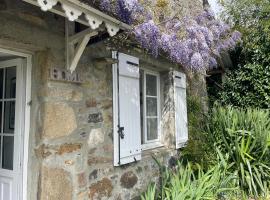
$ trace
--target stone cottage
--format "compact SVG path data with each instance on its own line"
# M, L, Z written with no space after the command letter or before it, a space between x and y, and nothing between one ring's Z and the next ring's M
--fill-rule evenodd
M104 13L89 5L86 0L0 0L0 107L1 112L0 153L0 200L65 200L110 199L127 200L137 198L150 182L158 181L160 171L152 158L152 154L166 165L172 164L174 159L179 155L179 150L188 141L186 90L187 86L200 97L205 98L205 88L204 77L199 77L194 83L185 73L183 69L162 56L155 58L137 47L129 48L119 45L119 40L111 41L130 27L113 17ZM182 0L183 12L191 14L203 9L202 0L192 1Z

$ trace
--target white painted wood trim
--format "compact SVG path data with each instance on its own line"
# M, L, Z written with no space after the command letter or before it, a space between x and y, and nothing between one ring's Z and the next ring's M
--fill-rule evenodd
M186 76L184 73L176 71L174 71L173 74L174 90L173 88L174 96L174 121L175 129L174 127L175 133L175 145L176 149L179 149L185 147L187 143L189 135L186 136L188 137L182 138L180 139L182 140L178 140L178 133L176 131L177 127L176 114L176 107L175 103L177 102L176 99L176 87L178 87L184 89L186 93ZM182 85L180 86L176 86L175 77L176 76L182 77L183 80L184 78L184 82L181 82ZM188 127L188 124L185 125ZM186 108L187 110L187 106L186 104ZM187 134L189 134L188 131ZM187 115L187 112L186 113Z
M29 102L31 102L31 86L32 80L31 82L32 62L32 55L30 54L23 53L19 51L15 51L9 50L2 48L0 48L0 52L9 54L17 56L24 57L26 60L26 64L25 68L26 72L26 88L25 92L24 117L24 134L23 141L24 145L23 150L22 173L23 173L22 178L22 200L27 200L27 188L28 180L27 182L28 176L28 162L29 154L28 156L29 148L29 143L30 123L30 115L31 109L30 111L31 106L30 106Z
M88 5L77 0L58 0L62 3L66 3L71 4L76 7L79 7L84 13L88 14L89 12L101 17L105 23L110 22L112 22L120 26L120 28L127 29L131 29L131 26L128 25L104 13L103 12L96 9Z
M23 200L27 200L28 198L27 194L28 176L28 165L29 153L28 155L29 149L29 138L31 122L30 122L32 94L31 96L32 79L32 75L31 77L32 71L32 56L30 55L29 54L26 58L26 82L25 101L25 118L24 137L24 147L23 154L24 152L23 163Z
M142 144L142 148L145 149L156 148L162 145L160 144L161 140L161 114L160 95L160 74L157 72L146 69L143 69L144 73L143 74L144 78L143 93L143 131L144 144ZM155 140L147 140L147 129L146 122L147 124L146 113L146 75L148 74L153 75L157 77L157 111L158 117L157 115L158 121L158 138Z
M88 5L77 0L56 0L58 1L62 4L65 4L71 6L77 10L83 11L82 12L86 15L93 15L97 16L102 19L105 23L112 23L118 25L121 29L125 29L130 30L131 28L131 26L120 21L98 10ZM52 8L51 7L50 11L61 16L66 17L66 16L65 12L60 9ZM37 0L23 0L23 1L39 7L40 7L39 2L38 4ZM85 20L81 18L76 19L74 20L76 21L87 26L89 26L89 23Z
M141 160L141 140L140 115L139 82L139 59L136 57L122 53L119 53L118 56L119 60L118 64L113 65L113 84L114 90L113 95L113 99L114 131L114 166L124 165L125 164L135 162ZM118 125L124 128L124 138L119 139L119 129ZM113 57L118 55L116 52L113 52ZM134 115L128 115L129 111Z
M71 60L70 63L70 64L69 68L72 73L76 68L81 57L86 47L86 46L90 39L91 35L92 34L88 34L84 36L81 42L79 42L77 48L75 50L74 55Z
M152 149L164 147L164 146L165 145L160 142L153 142L155 143L150 143L144 144L142 145L142 149L143 151Z
M118 147L119 143L118 138L119 136L117 131L115 131L119 129L117 128L118 122L118 83L117 85L118 79L117 73L118 63L112 65L112 69L113 87L113 125L113 134L114 152L114 166L119 166L119 159L115 159L119 157L119 151ZM117 59L117 53L118 52L114 51L112 53L112 58Z

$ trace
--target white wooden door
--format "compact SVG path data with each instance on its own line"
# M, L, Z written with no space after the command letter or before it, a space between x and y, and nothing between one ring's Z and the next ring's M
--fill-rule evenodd
M21 152L23 152L23 147L21 143L22 139L23 121L23 98L24 94L23 67L23 59L15 59L2 62L0 62L0 131L0 200L18 200L22 198L21 192L22 182L22 170L20 161L22 157Z

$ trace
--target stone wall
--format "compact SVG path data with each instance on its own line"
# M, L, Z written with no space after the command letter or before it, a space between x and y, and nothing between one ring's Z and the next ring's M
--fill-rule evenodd
M162 91L162 106L163 130L165 137L163 137L164 147L152 150L143 151L142 161L119 167L113 167L112 93L112 65L96 62L94 58L105 57L111 57L111 50L118 50L113 46L106 46L103 42L88 47L84 53L79 65L76 70L82 77L83 83L79 84L50 81L48 72L51 67L65 68L65 62L64 19L48 12L46 13L33 6L14 0L6 1L0 0L0 47L27 52L33 54L32 85L31 123L29 143L28 186L28 200L58 200L111 199L126 200L138 197L146 188L150 181L158 182L159 176L158 168L151 156L155 155L161 162L167 165L169 160L178 154L174 149L174 128L170 119L173 115L171 102L172 98L172 85L171 78L173 69L181 70L178 66L174 65L163 58L156 59L139 50L132 50L122 49L123 52L139 57L141 66L155 68L161 73ZM203 88L202 83L198 88Z
M76 69L78 73L82 75L83 84L71 84L47 81L47 83L40 92L44 100L41 106L42 111L41 142L38 146L39 157L42 157L41 175L39 189L40 194L40 199L57 199L63 193L70 195L64 199L132 199L136 197L145 190L150 181L157 181L159 177L158 167L150 155L156 154L157 158L166 165L171 156L177 156L176 150L164 148L143 152L143 156L142 161L135 163L119 167L113 167L113 159L112 100L112 70L111 65L96 63L95 58L110 56L112 49L106 48L102 42L87 49L82 59L80 66ZM162 59L158 61L150 56L146 57L137 52L130 52L128 53L139 57L141 62L141 67L146 67L151 64L155 66L158 70L162 70L164 75L164 99L168 102L169 89L172 87L170 68L176 67ZM167 116L166 119L164 129L168 137L172 138L174 133L173 130L169 130L171 121ZM52 185L57 184L57 182L70 183L57 185L56 190L52 190ZM165 63L166 67L160 68Z

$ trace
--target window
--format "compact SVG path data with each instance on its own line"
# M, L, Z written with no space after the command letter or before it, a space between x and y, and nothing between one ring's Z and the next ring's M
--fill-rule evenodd
M142 150L155 148L163 146L161 139L161 134L160 83L160 75L159 73L140 68L140 63L138 58L122 53L113 52L113 58L118 58L119 62L113 65L113 108L114 162L114 166L118 166L138 161L142 159ZM175 114L162 117L166 126L174 127L175 130L171 129L166 132L166 136L175 137L175 142L168 145L174 145L176 149L182 148L188 139L187 118L186 95L186 77L183 73L174 71L174 73L168 73L167 75L169 79L173 74L173 81L168 83L169 88L163 91L174 106L170 106L169 111Z
M158 73L149 71L147 70L141 70L140 73L140 96L141 112L141 116L142 132L141 130L142 136L142 143L145 149L146 148L150 148L155 147L160 144L160 78Z

